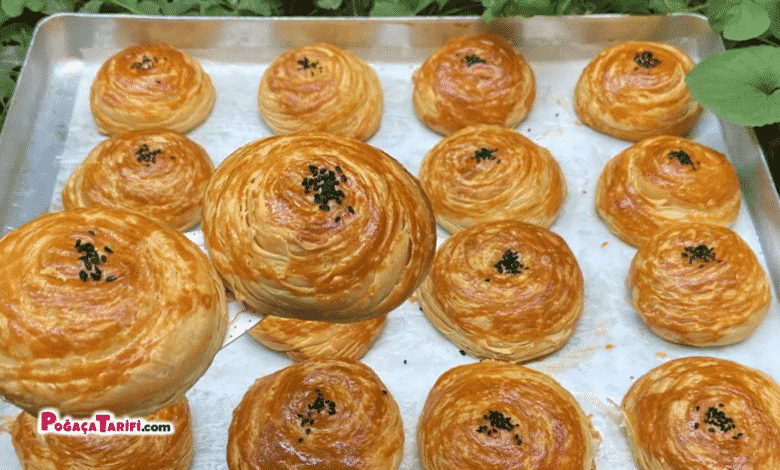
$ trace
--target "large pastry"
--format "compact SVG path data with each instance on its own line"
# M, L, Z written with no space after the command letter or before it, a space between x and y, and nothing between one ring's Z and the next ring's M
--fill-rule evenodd
M486 360L449 369L438 378L428 395L418 421L417 430L418 452L425 470L481 470L485 469L528 470L591 470L595 468L594 455L600 438L572 394L550 376L518 364Z
M144 415L178 402L207 369L225 338L227 326L226 298L223 285L205 253L185 236L138 214L110 208L89 208L45 214L6 234L0 241L0 323L0 395L35 416L41 408L56 408L62 415L81 416L100 410L120 415Z
M633 304L642 319L655 334L671 342L696 346L714 346L735 343L748 337L764 319L771 302L770 282L751 247L736 233L725 227L702 223L681 223L660 231L637 251L631 263L628 279Z
M404 436L402 419L398 406L390 392L373 370L359 361L343 358L314 358L290 366L256 380L235 409L228 432L227 461L229 470L294 468L300 470L346 470L351 469L396 470L399 466L403 450Z
M510 128L516 127L529 113L535 98L536 88L534 73L522 54L513 48L512 44L500 36L489 34L477 34L452 38L425 60L413 74L413 105L419 119L432 130L444 135L474 124L492 124Z
M451 233L481 222L503 219L519 220L547 228L556 220L567 194L566 181L558 163L548 150L538 145L514 130L494 125L477 125L464 128L444 138L426 153L421 163L419 175L421 183L433 205L437 223Z
M90 425L85 432L72 434L51 432L41 433L38 418L25 412L20 413L11 425L11 436L14 449L24 470L119 470L136 469L189 470L193 457L193 434L189 403L185 400L143 417L142 422L159 429L170 426L170 431L143 434L123 433L100 434L101 422L93 419L70 422L63 415L59 418L71 428L75 423ZM139 421L136 417L113 417L117 421L108 420L103 423L106 429L117 428L120 422ZM48 425L48 432L54 426Z
M418 299L425 315L435 328L461 349L476 357L517 362L530 360L550 353L562 347L572 335L583 310L584 300L583 277L577 261L565 241L558 235L546 229L517 221L496 221L479 224L452 235L442 243L437 252L432 269L418 290Z
M345 50L330 44L320 43L293 49L277 57L263 73L258 92L258 104L261 116L275 134L285 134L304 131L324 131L355 138L364 141L373 135L380 125L383 102L382 89L376 72L364 60Z
M780 467L780 386L768 375L760 371L732 361L709 357L694 357L671 360L651 370L634 382L623 399L622 406L628 438L638 466L641 470L670 470L675 469L697 470L730 469L775 470Z
M583 70L575 88L574 101L575 110L583 123L600 132L620 139L635 141L658 135L672 135L685 136L690 132L702 111L701 106L694 100L685 83L685 79L696 63L681 49L669 44L646 41L629 41L610 46L601 51Z
M630 146L612 158L604 167L597 183L596 196L596 209L599 216L614 234L631 245L639 247L664 226L681 222L704 222L730 227L737 217L741 201L740 186L736 171L726 156L715 150L682 137L672 136L660 136L642 140Z
M162 129L144 129L115 135L97 145L77 167L67 180L61 193L65 210L82 207L103 206L125 209L143 214L175 230L186 231L200 222L204 191L213 171L212 161L204 149L185 135L174 131Z
M326 133L299 133L265 138L244 145L226 158L216 170L207 188L202 225L207 246L213 262L236 299L262 315L276 315L300 319L349 323L372 318L387 313L409 297L429 270L435 252L436 228L431 205L417 180L397 161L382 151L358 140Z
M90 107L99 132L110 135L145 128L165 128L185 133L200 125L209 115L216 99L215 89L209 76L198 62L187 53L166 43L139 44L123 50L110 57L100 68L90 88Z

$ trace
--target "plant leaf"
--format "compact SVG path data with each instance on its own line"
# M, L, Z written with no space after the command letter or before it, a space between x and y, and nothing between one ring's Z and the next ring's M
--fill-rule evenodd
M316 0L315 2L316 6L324 9L335 10L339 8L342 4L342 0Z
M400 4L392 1L382 0L377 0L371 9L369 15L373 17L383 17L406 16L414 15L414 11L409 9L406 5Z
M15 18L21 15L23 11L24 3L22 0L0 0L0 6L5 14L11 18Z
M554 13L554 5L548 0L510 0L506 5L503 13L507 16L516 16L531 17L537 15L544 15Z
M482 16L483 21L490 22L498 16L500 16L502 10L509 0L480 0L480 2L484 8Z
M755 127L780 122L780 48L771 46L754 46L746 48L735 49L719 53L704 60L695 66L686 79L686 83L692 95L702 106L711 110L719 117L732 122Z
M770 25L771 21L768 11L753 0L709 0L708 5L708 19L711 27L715 32L723 34L724 38L736 41L748 40L757 37L766 32Z

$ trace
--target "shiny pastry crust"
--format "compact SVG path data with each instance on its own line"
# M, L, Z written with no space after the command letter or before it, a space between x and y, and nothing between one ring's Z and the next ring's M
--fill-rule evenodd
M211 79L198 62L185 52L164 43L141 44L122 50L107 60L98 71L90 90L90 107L99 132L110 135L145 128L165 128L185 133L195 128L206 119L214 105L216 96Z
M423 157L419 174L421 184L432 202L437 222L449 232L453 233L480 222L503 219L519 220L547 228L556 220L567 193L565 178L557 162L547 149L536 144L516 131L493 125L476 125L459 130L441 140Z
M685 83L685 79L695 64L685 52L673 45L646 41L630 41L607 47L592 60L583 71L575 87L574 102L575 110L582 122L599 132L621 139L635 141L658 135L671 135L684 136L688 134L702 112L701 106L694 100Z
M637 142L615 156L606 164L597 183L596 206L597 213L614 234L631 245L639 247L664 226L681 222L707 222L729 227L738 215L741 199L739 182L736 172L726 156L714 150L685 138L673 136L659 136Z
M185 231L196 225L200 221L204 191L214 168L210 158L202 147L181 133L162 129L142 129L113 136L97 145L69 177L62 190L62 201L65 209L104 206L126 209L149 217L175 230Z
M138 214L107 208L90 208L52 213L41 216L8 233L1 239L0 292L0 323L0 392L7 400L35 416L41 408L57 408L62 415L83 416L101 410L119 415L145 415L179 401L208 367L224 339L228 327L225 291L206 254L186 237Z
M522 55L506 39L490 34L460 36L450 39L424 62L413 74L413 104L418 117L429 128L443 135L447 135L461 128L476 124L491 124L514 128L525 119L531 108L535 98L536 86L533 71Z
M315 358L298 363L256 380L234 411L228 434L227 459L229 469L269 469L285 468L327 470L367 469L394 470L399 467L404 441L403 426L399 408L393 397L374 371L362 363L355 360L343 358Z
M780 388L772 378L762 372L731 361L708 357L688 357L670 361L653 369L633 383L623 399L622 406L628 436L638 467L643 470L685 469L690 470L732 469L772 470L780 467Z
M146 422L163 422L172 424L173 434L139 435L123 434L103 435L96 433L89 433L82 435L71 435L51 433L38 434L38 418L24 411L18 415L11 428L11 439L23 470L125 470L129 468L150 468L172 470L189 470L193 457L193 436L189 404L185 397L183 401L143 417Z
M714 346L735 343L748 337L765 317L771 302L769 279L750 246L737 234L728 228L707 224L692 223L675 225L659 232L638 250L632 261L628 278L633 304L643 320L656 335L673 342L693 346Z
M436 245L435 219L429 202L417 180L398 162L382 151L355 139L324 133L301 133L261 139L239 148L217 168L207 188L202 226L210 255L217 269L236 298L262 315L276 315L298 319L349 323L376 317L389 312L410 296L431 267Z
M275 134L286 134L305 131L322 131L355 138L364 141L373 135L380 125L383 102L382 89L376 72L363 60L347 51L329 44L320 43L294 49L281 55L271 63L262 76L258 94L258 105L262 117Z
M489 468L512 470L554 469L559 470L595 470L594 454L599 441L597 433L573 396L557 382L545 374L517 364L487 360L482 362L454 367L440 376L429 393L418 421L417 438L419 456L425 470L481 470Z
M248 331L251 337L268 348L277 351L286 353L289 358L296 362L315 357L345 357L359 360L370 348L383 330L386 320L386 314L375 318L351 323L336 323L295 319L276 316L268 316Z
M574 255L561 237L543 228L515 221L496 221L477 225L452 235L442 243L437 252L432 269L418 290L418 299L425 315L433 325L454 344L475 357L517 362L530 360L552 352L563 346L572 334L582 313L584 298L583 276Z

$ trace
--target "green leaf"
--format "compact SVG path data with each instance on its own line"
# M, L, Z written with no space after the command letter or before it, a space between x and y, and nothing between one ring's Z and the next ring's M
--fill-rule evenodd
M339 8L342 4L342 0L316 0L315 3L317 7L330 10L335 10Z
M266 16L270 16L274 13L271 5L268 1L260 0L239 0L236 4L235 8L238 10L246 10L259 15Z
M766 10L770 18L769 33L780 39L780 1L776 0L753 0Z
M161 10L163 15L170 16L179 16L184 14L188 12L199 5L201 2L197 0L179 0L172 2L163 4ZM197 13L201 13L198 10Z
M406 16L410 16L415 14L415 12L406 6L392 1L382 0L377 0L370 11L369 15L373 17L383 17Z
M139 2L136 8L140 13L150 15L159 15L161 12L161 8L158 3L151 0L144 0Z
M771 22L768 11L753 0L711 0L708 4L708 19L713 31L723 34L724 38L736 41L740 41L755 38L767 31Z
M554 13L554 5L548 0L510 0L504 7L503 14L507 16L516 16L531 17L537 15L546 15Z
M89 13L99 13L100 8L103 4L103 0L90 0L80 8L80 12Z
M19 17L23 13L24 2L21 0L0 0L0 6L5 14L10 17L13 18Z
M501 15L502 10L509 0L480 0L480 3L484 6L484 11L482 15L482 18L485 22L489 22Z
M686 79L686 83L693 97L703 106L713 111L718 117L736 123L755 127L780 122L780 47L766 46L754 46L752 47L729 50L710 57L697 64Z

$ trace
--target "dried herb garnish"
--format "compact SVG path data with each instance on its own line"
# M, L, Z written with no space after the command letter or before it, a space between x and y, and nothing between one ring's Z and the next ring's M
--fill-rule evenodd
M698 268L703 268L705 263L712 261L722 262L722 260L717 259L714 248L710 248L705 245L699 245L695 247L684 247L684 252L682 253L682 257L688 259L690 265L697 261L702 261Z
M483 160L495 160L496 158L495 154L499 149L490 149L483 147L480 149L475 151L473 156L471 158L476 160L478 164Z
M640 66L644 68L650 68L658 66L661 61L654 57L651 51L644 51L640 53L637 53L634 57L634 61Z
M299 65L299 69L303 69L316 68L318 64L316 61L310 62L308 58L304 56L304 58L297 61Z
M307 405L307 411L305 415L302 413L297 413L296 416L301 419L300 426L305 428L305 433L308 435L311 431L310 426L315 424L315 418L320 415L320 413L324 411L331 415L336 414L336 403L330 400L325 399L323 394L320 389L315 389L317 396L313 402ZM302 443L302 438L298 440Z
M337 204L341 205L346 195L338 186L342 183L346 183L348 179L344 173L340 166L335 166L334 170L318 167L315 165L309 165L310 177L304 177L301 183L304 189L305 194L313 193L313 199L320 210L327 211L331 210L330 201L335 201ZM347 211L351 214L355 213L354 209L351 205L346 207ZM335 223L341 221L344 215L339 215L334 218Z
M136 69L149 70L156 65L158 61L157 57L150 58L143 54L141 61L131 64L131 69Z
M707 409L702 420L703 423L708 425L707 432L714 433L718 430L723 433L727 433L737 427L732 418L728 417L722 409L725 405L723 403L719 403L717 407L712 406L707 408ZM732 436L732 440L737 440L743 435L742 431ZM694 429L699 429L701 423L697 422L694 422ZM699 411L700 409L697 405L696 410Z
M470 54L465 56L464 60L468 67L480 63L486 63L486 60L485 60L478 56L474 54Z
M489 410L488 414L482 416L487 422L488 420L489 425L482 425L478 427L476 431L479 433L485 433L488 437L499 432L499 430L505 430L510 432L518 425L511 422L511 417L505 416L500 412L492 410ZM522 442L518 434L514 434L514 438L517 444L521 446Z
M499 274L520 274L522 269L528 270L529 268L520 263L518 253L508 248L503 254L501 260L497 262L494 266Z
M150 150L149 146L145 143L143 143L136 152L137 158L138 163L146 163L148 167L150 163L156 163L156 156L162 153L161 149Z
M681 165L686 166L691 166L693 170L697 170L697 165L701 162L695 162L691 159L690 155L682 150L675 150L669 152L668 156L670 160L675 158Z
M102 271L98 266L105 263L108 259L106 255L101 255L97 250L92 243L82 243L81 239L77 239L75 246L76 250L83 255L78 258L83 264L84 269L79 271L79 276L81 280L87 282L90 278L94 281L99 281L102 277ZM116 280L116 276L108 276L105 281L110 282ZM108 253L114 253L110 248L104 246L104 250ZM94 235L94 231L88 231L89 234Z

